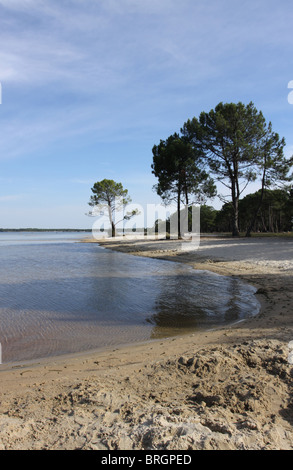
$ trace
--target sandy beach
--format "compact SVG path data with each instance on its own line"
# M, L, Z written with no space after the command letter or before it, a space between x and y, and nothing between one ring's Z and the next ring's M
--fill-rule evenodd
M139 256L146 256L190 264L194 269L207 270L228 276L235 276L257 289L256 296L261 305L260 313L234 325L207 332L194 332L178 337L60 357L0 366L0 450L72 449L117 450L293 450L293 238L265 238L238 239L210 237L202 237L199 249L194 251L182 250L181 242L174 240L125 240L102 241L101 246Z

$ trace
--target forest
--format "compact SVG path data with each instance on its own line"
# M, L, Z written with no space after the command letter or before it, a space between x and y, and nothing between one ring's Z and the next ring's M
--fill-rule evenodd
M165 204L176 201L178 217L177 223L179 239L181 235L180 214L182 204L189 207L193 204L199 204L201 208L201 232L231 232L232 236L239 236L243 231L248 238L254 232L276 232L292 230L292 175L293 157L286 158L284 151L286 143L272 127L272 122L267 122L262 112L257 110L252 102L247 105L240 103L220 103L213 109L208 112L201 112L199 116L187 120L180 130L152 147L153 156L152 171L158 181L154 188ZM211 206L206 205L208 200L212 200L217 195L223 204L221 210L216 210ZM259 186L259 190L251 195L248 191L252 184ZM224 194L218 194L218 187L224 188Z
M174 202L178 210L169 221L156 220L153 229L160 233L164 223L166 233L176 234L179 238L183 238L187 220L181 207L188 208L188 231L192 232L192 207L200 205L200 233L231 233L233 237L244 234L247 238L253 233L276 233L292 231L293 225L293 156L286 158L284 151L286 143L272 128L271 122L267 123L261 111L257 110L252 102L247 105L240 103L220 103L208 113L202 112L199 117L187 120L181 129L152 147L153 160L150 168L158 181L153 188L166 206ZM104 211L104 204L110 221L112 237L116 235L116 213L132 201L122 183L107 179L94 183L89 204L93 209L88 214L94 216ZM216 196L223 202L219 211L210 205L206 201L213 201ZM123 215L122 221L129 220L139 213L136 209ZM255 193L248 193L252 185L260 188ZM219 187L224 189L224 194L219 194Z
M273 233L290 232L293 228L293 191L279 190L266 190L264 196L261 207L253 224L251 233ZM201 206L201 233L223 232L224 233L232 231L233 217L233 209L230 203L225 203L221 209L217 210L210 206L205 205ZM259 203L260 195L260 190L256 192L248 195L239 201L239 227L240 233L246 234L251 221L252 216L257 208Z

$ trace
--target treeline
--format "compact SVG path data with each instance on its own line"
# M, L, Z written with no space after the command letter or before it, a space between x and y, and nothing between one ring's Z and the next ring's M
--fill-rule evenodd
M287 158L284 153L285 140L273 131L271 122L267 123L261 111L257 110L252 102L247 105L240 103L224 103L220 102L214 109L187 120L179 131L162 140L152 148L153 159L151 169L158 182L153 188L166 206L175 202L177 209L175 218L169 222L170 229L180 240L186 233L186 213L182 211L182 206L190 208L196 205L201 205L201 232L231 232L233 236L239 236L242 231L248 237L253 232L275 232L292 230L292 197L291 185L293 181L293 157ZM89 204L93 208L87 215L96 216L105 212L109 218L113 238L115 236L116 226L119 222L130 219L139 213L136 209L128 213L120 220L116 221L116 214L131 201L127 191L121 184L109 179L105 179L94 184ZM220 211L206 205L207 201L217 196L224 204ZM259 183L260 191L244 197L251 184ZM164 222L157 220L153 228L161 233L161 226ZM225 188L225 194L218 194L218 187Z
M258 233L275 233L292 231L293 227L293 191L279 190L265 190L261 206L258 210L261 194L261 190L248 195L239 201L239 231L246 234L252 219L256 211L258 211L251 228L251 232ZM210 206L205 205L201 206L201 233L226 232L232 232L233 224L233 208L230 203L226 203L219 211Z
M175 133L153 147L152 173L157 177L158 181L154 188L165 203L176 200L178 217L178 236L181 237L180 212L181 204L185 205L200 204L202 208L202 228L207 231L231 231L233 236L238 236L244 230L249 237L252 231L277 231L291 229L289 193L285 192L292 180L293 157L287 159L284 154L285 140L273 131L271 122L267 123L262 113L256 109L252 102L247 105L240 103L220 103L209 112L202 112L199 116L185 122L179 133ZM220 212L206 206L206 201L216 195L216 182L225 187L225 195L217 194L225 203ZM259 192L243 198L248 186L257 181L261 188ZM279 193L277 187L282 189Z

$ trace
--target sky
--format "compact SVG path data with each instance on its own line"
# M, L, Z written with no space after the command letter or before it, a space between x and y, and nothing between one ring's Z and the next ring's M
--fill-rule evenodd
M0 116L0 228L34 227L41 228L91 228L95 220L87 215L92 184L105 178L121 182L128 190L133 202L143 206L161 202L152 188L157 181L151 171L153 146L181 129L185 122L204 111L208 112L220 102L252 102L273 125L273 130L286 140L285 155L293 155L293 37L292 33L293 15L292 3L288 0L179 0L49 0L0 0L0 73L1 93ZM222 206L216 197L210 204L217 208ZM254 192L255 188L250 187L247 192Z

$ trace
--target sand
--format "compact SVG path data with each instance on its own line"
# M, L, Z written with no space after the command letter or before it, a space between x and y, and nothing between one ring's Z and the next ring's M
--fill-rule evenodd
M119 450L289 450L293 449L293 341L293 239L283 238L219 239L221 238L201 238L200 248L195 251L182 251L181 242L174 240L125 240L103 241L105 247L138 255L155 257L190 264L196 269L205 269L221 274L237 277L257 288L257 297L261 304L261 313L237 324L202 333L192 332L183 336L79 354L17 364L0 366L0 450L72 450L70 449Z

